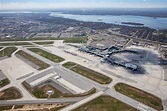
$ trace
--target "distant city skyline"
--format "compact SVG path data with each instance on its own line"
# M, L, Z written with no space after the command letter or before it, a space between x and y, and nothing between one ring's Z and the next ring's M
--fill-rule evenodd
M167 0L23 0L1 0L0 3L0 10L6 10L23 9L48 9L65 8L167 8Z

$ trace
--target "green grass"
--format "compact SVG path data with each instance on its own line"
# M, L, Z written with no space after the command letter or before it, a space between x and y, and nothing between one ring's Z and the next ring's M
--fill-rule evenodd
M29 54L21 50L16 53L17 54L18 54L32 62L38 66L39 66L39 69L37 70L42 70L48 68L50 65L44 62Z
M138 110L134 108L114 98L109 96L101 96L93 100L88 103L85 103L87 104L81 106L78 108L72 111L136 111Z
M48 85L46 85L40 88L37 87L33 88L32 94L36 97L39 98L46 98L49 96L45 93L49 90L54 90L54 94L50 96L52 97L49 98L56 98L63 97L63 94L58 90L53 87L54 86Z
M11 54L18 49L15 47L8 47L0 51L0 57L2 57L6 56L11 57Z
M55 42L53 41L48 41L44 42L33 42L39 45L40 45L53 44Z
M13 106L0 106L0 111L10 110Z
M24 105L16 105L15 104L14 109L23 108Z
M63 64L63 66L69 69L70 68L78 64L74 63L75 62L65 62L67 63Z
M115 85L115 90L125 95L138 101L149 106L158 110L162 110L163 108L161 99L151 94L136 88L123 83L117 83L119 84Z
M29 50L33 52L46 58L54 62L58 63L64 61L64 58L58 56L43 50L38 48L29 48Z
M59 105L52 108L51 109L45 108L44 109L31 110L31 111L58 111L60 109L64 108L64 107L68 106L69 104L66 103L63 103ZM0 111L5 111L5 110L9 110L12 109L13 106L11 105L11 106L0 106ZM16 105L14 106L14 109L20 109L20 108L23 108L24 105ZM20 111L22 111L21 109ZM29 111L30 111L30 110Z
M33 45L31 43L25 42L14 42L10 43L0 43L0 46L13 46L26 45Z
M54 108L47 109L49 108L38 109L34 110L36 109L32 110L27 110L30 111L58 111L58 110L63 108L69 105L70 104L64 103L65 104L62 103L61 105L53 107Z
M1 94L0 99L1 100L9 100L18 99L22 97L21 93L15 88L14 87L10 87L10 88L0 91L0 96Z
M92 94L96 92L96 89L94 88L87 92L80 94L65 93L63 93L51 85L49 84L45 85L41 87L36 86L36 87L33 88L30 86L25 82L23 82L23 86L31 93L37 98L48 98L48 95L45 93L49 90L53 90L54 92L55 93L51 95L50 98L54 98L67 97L77 97L86 96Z
M8 78L1 80L0 83L0 88L5 86L9 84L10 82Z
M64 104L64 105L58 107L52 108L48 111L58 111L58 110L63 108L67 106L68 106L68 104ZM46 111L47 111L47 110L46 109Z
M112 80L112 79L106 76L101 74L101 73L95 71L87 68L78 64L72 62L68 62L64 64L63 65L63 66L75 72L88 78L101 84L109 84Z

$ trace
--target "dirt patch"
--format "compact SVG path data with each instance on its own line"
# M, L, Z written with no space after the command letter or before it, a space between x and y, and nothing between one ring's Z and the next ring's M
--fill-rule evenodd
M0 100L9 100L18 99L22 97L21 92L20 94L19 90L14 87L11 87L2 91L0 91L1 97L0 95Z

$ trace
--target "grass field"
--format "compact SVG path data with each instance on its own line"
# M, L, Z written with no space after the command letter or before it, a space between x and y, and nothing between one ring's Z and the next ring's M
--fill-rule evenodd
M0 88L5 86L9 84L10 82L8 78L5 79L0 81Z
M67 97L77 97L86 96L92 94L96 92L96 89L94 88L91 90L85 93L81 94L77 94L67 93L63 93L57 89L52 86L53 85L48 84L41 87L35 87L33 88L29 86L26 82L23 82L23 86L31 93L36 97L39 98L48 98L48 95L45 93L49 90L55 91L53 92L55 93L51 95L50 98L54 98Z
M40 45L53 44L55 42L53 41L49 41L45 42L33 42L39 45Z
M0 106L0 111L10 110L13 106Z
M116 91L121 93L140 102L149 106L158 110L162 110L163 108L161 99L153 95L141 90L136 88L123 83L119 83L116 85L115 86Z
M68 104L62 104L64 105L60 105L49 109L47 108L35 110L28 110L31 111L58 111L58 110L63 108L64 107L68 106Z
M17 54L18 54L27 59L35 64L40 67L38 70L42 70L48 68L50 65L44 62L29 54L21 50L16 53Z
M58 110L63 108L67 106L68 106L68 104L64 104L64 105L57 107L52 108L48 111L58 111ZM48 110L43 110L46 111Z
M0 91L0 100L9 100L18 99L22 97L21 93L15 88L14 87L10 87L10 88Z
M75 72L88 78L93 80L94 81L95 81L101 84L109 84L112 80L112 79L106 76L101 74L101 73L95 71L87 68L78 64L72 62L68 62L64 64L63 65L63 66Z
M58 63L64 61L64 58L58 56L43 50L38 48L29 48L28 50L32 51L33 52L46 58L54 62Z
M15 47L8 47L0 51L0 57L2 57L6 56L10 57L13 52L17 50L17 48Z
M25 45L33 45L31 43L25 42L15 42L11 43L0 43L0 46L12 46Z
M24 105L16 105L15 104L14 109L23 108Z
M134 108L114 98L109 96L101 96L97 98L88 103L84 104L86 105L81 106L78 108L72 111L136 111L138 110Z
M70 104L66 103L62 104L64 103L57 105L54 107L49 109L47 108L39 109L41 108L34 110L36 109L32 110L27 110L30 111L57 111L62 108L67 106L68 105ZM0 106L0 111L3 111L12 109L13 106L11 105L9 106ZM24 111L19 108L22 108L24 107L24 105L14 105L14 108L15 110ZM33 107L37 106L37 109L40 104L36 104L34 105L33 103L33 106L29 105L29 107ZM26 106L27 105L25 105L25 106Z
M67 63L63 64L63 66L69 69L70 68L78 64L74 63L75 62L65 62Z

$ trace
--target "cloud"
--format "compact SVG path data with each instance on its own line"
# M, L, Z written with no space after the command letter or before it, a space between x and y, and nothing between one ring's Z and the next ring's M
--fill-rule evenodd
M6 10L23 9L48 9L65 8L94 8L99 7L103 8L107 7L112 8L121 8L119 7L124 8L126 7L131 8L153 8L153 7L157 8L161 7L164 8L162 7L167 7L167 3L151 3L144 0L142 0L146 2L139 2L141 3L133 2L113 2L109 1L109 2L102 1L100 0L99 2L95 2L94 0L89 1L91 2L87 2L80 0L79 0L75 2L74 1L72 2L1 2L0 5L0 10Z

